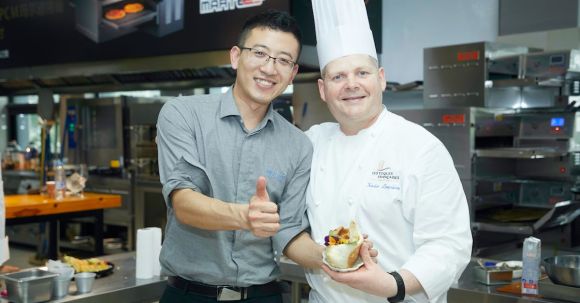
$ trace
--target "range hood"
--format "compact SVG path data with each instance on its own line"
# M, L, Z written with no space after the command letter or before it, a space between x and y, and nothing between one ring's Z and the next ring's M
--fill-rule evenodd
M91 92L137 90L170 89L186 89L200 87L223 86L231 85L234 81L236 73L230 66L229 50L146 58L141 58L121 60L79 63L18 68L0 70L0 95L35 94L40 90L47 89L55 93L76 93ZM318 68L310 63L300 61L300 70L294 82L309 81L318 77Z

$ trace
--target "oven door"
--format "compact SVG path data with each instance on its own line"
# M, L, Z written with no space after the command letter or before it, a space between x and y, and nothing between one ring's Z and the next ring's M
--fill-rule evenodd
M158 178L152 178L136 178L134 182L134 196L135 218L135 230L147 227L158 227L164 230L167 222L167 208L162 193L162 187Z

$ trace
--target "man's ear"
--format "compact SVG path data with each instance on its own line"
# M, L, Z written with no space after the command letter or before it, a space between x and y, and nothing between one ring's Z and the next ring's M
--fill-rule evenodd
M230 51L230 59L232 67L235 71L237 69L239 61L241 54L241 50L239 47L235 46L233 46Z
M321 98L326 104L326 101L324 89L324 80L322 79L318 79L317 84L318 84L319 92Z
M386 83L385 72L383 67L380 67L379 70L379 78L381 82L382 91L384 92L386 89L387 84Z
M297 74L299 68L298 64L294 64L291 76L289 83L291 84L292 83L294 79Z

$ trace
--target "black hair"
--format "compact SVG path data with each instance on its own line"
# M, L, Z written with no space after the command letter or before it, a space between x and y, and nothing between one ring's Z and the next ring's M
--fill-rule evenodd
M290 33L295 37L299 44L298 57L300 56L302 45L302 33L294 17L293 17L286 12L274 10L268 10L267 12L261 13L250 18L246 21L238 38L238 46L243 46L250 32L256 28L266 28L283 32Z

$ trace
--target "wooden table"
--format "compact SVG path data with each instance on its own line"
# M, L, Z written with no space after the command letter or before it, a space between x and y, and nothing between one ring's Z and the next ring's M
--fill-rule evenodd
M39 222L49 222L48 257L51 259L58 259L58 242L57 225L59 220L81 217L95 217L95 228L94 232L95 244L95 255L103 255L103 209L108 208L115 208L121 206L121 196L117 195L94 193L89 193L85 192L82 196L68 196L61 200L50 199L45 195L9 195L5 196L6 217L6 225L12 225Z

